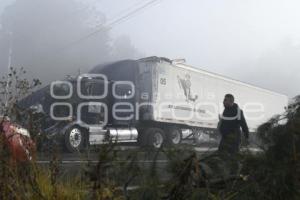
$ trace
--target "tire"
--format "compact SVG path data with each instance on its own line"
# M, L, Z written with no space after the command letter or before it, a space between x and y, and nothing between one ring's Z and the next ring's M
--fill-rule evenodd
M145 132L145 136L146 134L148 139L147 142L148 146L151 147L156 148L156 149L160 148L164 145L165 141L165 135L163 130L158 128L150 128Z
M172 145L176 146L174 145L179 145L181 143L182 139L182 134L180 129L174 128L172 130L171 128L168 132L167 138L168 140L168 144Z
M65 136L65 146L67 151L71 153L76 152L83 150L85 145L85 141L86 135L84 130L77 126L73 126L66 131Z

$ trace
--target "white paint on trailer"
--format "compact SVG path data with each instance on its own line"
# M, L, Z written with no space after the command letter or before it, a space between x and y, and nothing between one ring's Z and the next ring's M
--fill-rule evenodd
M219 116L223 110L223 99L225 94L232 93L235 97L237 103L244 112L250 131L254 132L260 124L265 122L275 115L283 113L288 103L288 96L239 81L189 66L185 64L172 63L162 60L159 62L152 62L153 68L152 73L153 81L154 107L154 120L162 122L184 124L191 126L195 126L216 129L219 121Z

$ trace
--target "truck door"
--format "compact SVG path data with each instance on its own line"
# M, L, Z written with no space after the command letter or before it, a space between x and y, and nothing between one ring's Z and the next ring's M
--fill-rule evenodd
M112 95L114 102L112 106L112 113L113 123L119 125L128 125L132 123L133 123L135 114L135 88L134 84L128 81L117 81L119 82L114 82L112 85Z
M89 125L96 125L94 126L102 125L106 125L108 121L108 91L105 87L108 87L108 83L101 79L93 77L85 77L81 79L80 89L81 91L81 101L78 106L78 110L80 115L81 120L85 123ZM106 95L102 95L105 94L106 92Z

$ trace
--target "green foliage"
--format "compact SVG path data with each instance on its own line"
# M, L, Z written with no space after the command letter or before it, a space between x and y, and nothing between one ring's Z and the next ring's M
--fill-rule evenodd
M275 117L268 122L260 126L258 130L258 134L262 140L265 151L261 154L253 156L249 155L245 160L244 166L246 166L245 173L250 174L249 182L249 186L245 191L248 197L252 197L258 199L289 199L291 200L300 198L300 175L299 171L300 163L299 161L300 157L300 102L297 97L295 103L290 105L290 109L284 115Z
M16 108L16 103L20 100L34 91L41 83L39 79L28 80L25 76L26 72L26 70L22 67L18 69L12 67L8 70L10 70L7 75L3 76L1 81L0 82L0 114L5 114L12 117L17 117L18 115Z

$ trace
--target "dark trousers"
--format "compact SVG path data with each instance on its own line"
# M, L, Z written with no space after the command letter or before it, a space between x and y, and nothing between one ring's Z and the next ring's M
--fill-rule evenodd
M223 132L222 136L218 150L220 154L223 158L228 164L230 168L231 173L236 173L239 167L238 155L240 147L241 139L241 132L238 130L230 132L224 134Z
M226 133L222 133L222 137L220 142L219 147L218 149L220 153L224 153L230 155L235 155L239 153L240 146L241 140L241 132L238 130L234 131L233 131Z

